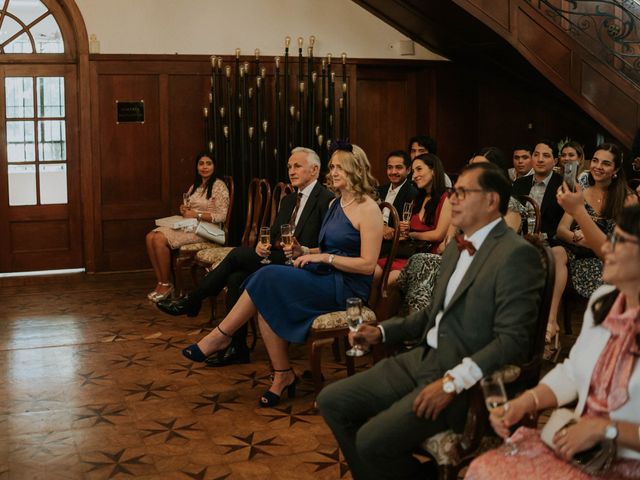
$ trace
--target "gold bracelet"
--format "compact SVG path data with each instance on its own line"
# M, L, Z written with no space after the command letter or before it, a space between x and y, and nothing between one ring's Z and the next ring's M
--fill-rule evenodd
M527 393L530 393L533 399L534 403L534 411L530 413L533 415L539 410L539 400L536 393L532 390L534 389L531 389L527 390Z

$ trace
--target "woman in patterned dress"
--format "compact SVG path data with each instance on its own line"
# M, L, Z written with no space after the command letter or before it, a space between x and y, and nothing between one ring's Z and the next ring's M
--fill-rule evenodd
M559 430L553 438L553 450L543 444L537 431L523 427L517 430L511 438L519 450L515 455L506 456L498 450L491 451L474 460L467 471L466 480L507 480L534 479L557 480L586 480L591 478L568 462L575 454L589 449L604 439L616 441L617 456L608 472L595 478L617 480L640 478L640 208L636 205L624 209L618 219L617 225L601 249L604 260L603 280L609 285L601 286L592 296L584 316L583 328L568 358L547 374L535 388L527 391L491 414L490 420L495 432L505 439L509 434L509 427L519 422L525 415L577 401L575 411L576 423ZM601 233L586 226L590 222L588 218L581 226L592 245L599 244Z
M183 203L180 207L180 214L186 218L197 218L203 221L221 225L225 221L229 205L229 192L224 182L216 178L214 161L209 154L203 153L196 156L195 165L195 178L193 184L188 190L189 198L188 204ZM165 299L172 293L173 287L170 282L171 268L171 251L179 248L184 245L203 241L200 237L192 232L180 230L174 230L168 227L158 227L147 234L146 239L147 252L155 273L157 281L155 289L148 294L148 298L155 302Z
M555 339L555 349L558 348L558 326L557 317L560 301L568 280L577 293L587 299L602 283L602 259L586 244L583 232L575 222L572 216L565 212L558 226L556 237L562 244L553 247L556 270L554 289L547 332L547 343ZM605 235L609 234L615 225L614 220L625 205L637 203L637 198L628 191L623 170L621 169L622 155L617 145L606 143L598 147L590 163L589 183L590 187L584 191L585 206L589 214Z

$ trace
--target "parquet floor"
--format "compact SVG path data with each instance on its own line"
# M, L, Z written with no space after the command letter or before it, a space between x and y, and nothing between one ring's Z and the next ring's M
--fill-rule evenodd
M195 319L162 315L145 297L153 282L149 272L92 276L82 275L28 279L0 279L0 479L102 479L125 478L148 479L351 479L331 433L314 410L311 382L301 383L297 398L270 409L257 408L258 396L268 388L270 370L260 341L250 364L215 369L188 362L180 354L180 349L201 336L208 328L208 307ZM297 373L306 369L305 347L293 347L292 355ZM330 382L347 374L342 365L329 362L324 372Z

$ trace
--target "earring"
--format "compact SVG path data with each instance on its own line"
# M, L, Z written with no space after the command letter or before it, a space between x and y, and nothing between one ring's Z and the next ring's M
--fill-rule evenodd
M617 178L617 174L614 173L613 175L613 179L616 179Z

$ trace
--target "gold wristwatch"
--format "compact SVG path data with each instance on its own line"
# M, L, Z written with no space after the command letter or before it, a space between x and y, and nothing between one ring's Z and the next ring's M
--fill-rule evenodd
M454 378L450 375L449 374L445 374L442 379L442 388L445 393L449 394L456 393L456 387L454 382Z

